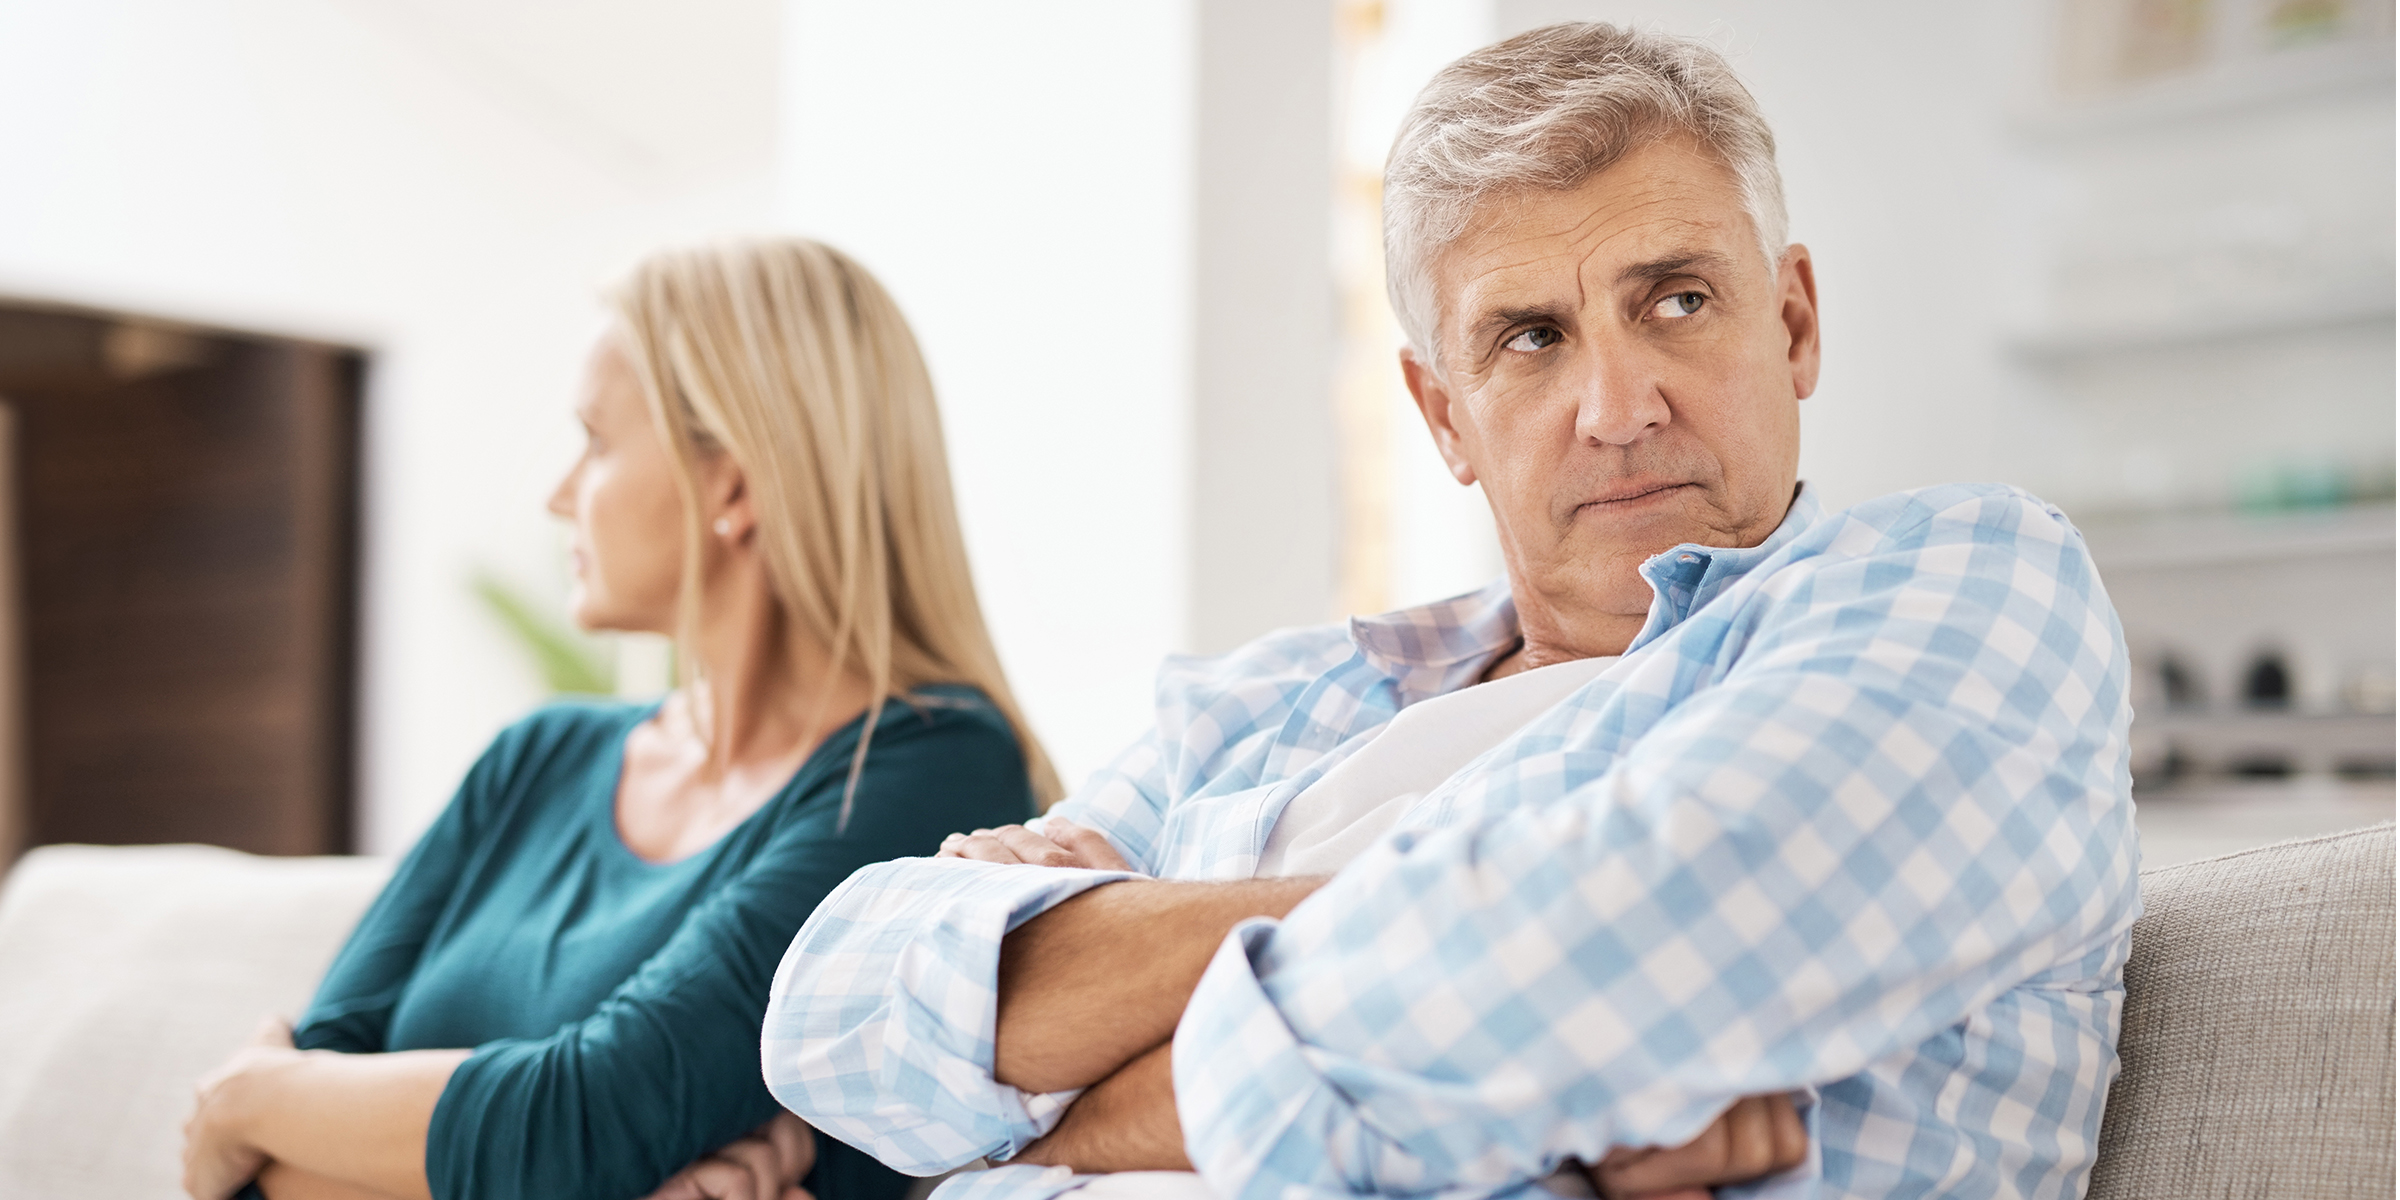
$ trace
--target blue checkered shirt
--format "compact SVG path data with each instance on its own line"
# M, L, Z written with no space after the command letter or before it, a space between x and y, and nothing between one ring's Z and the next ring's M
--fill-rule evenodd
M1787 1195L2079 1197L2091 1166L2116 1040L2138 862L2126 761L2128 663L2121 632L2080 537L2057 510L2015 488L1957 485L1901 493L1823 517L1805 488L1777 532L1756 548L1675 547L1641 568L1656 594L1646 624L1620 662L1425 796L1390 834L1284 919L1248 921L1227 937L1186 1010L1172 1052L1176 1100L1191 1160L1217 1195L1241 1200L1382 1192L1474 1200L1523 1193L1565 1161L1692 1139L1736 1097L1790 1091L1814 1095L1810 1165L1761 1187ZM863 869L818 908L780 967L763 1033L764 1076L779 1100L820 1129L913 1174L1010 1157L1052 1126L1075 1094L1028 1095L991 1078L1001 938L1033 914L1126 874L910 858ZM1169 660L1158 679L1156 727L1054 811L1105 833L1142 875L1183 879L1248 878L1284 805L1413 702L1473 684L1517 637L1505 586L1335 628L1279 632L1222 658ZM941 1200L1040 1200L1081 1182L1063 1168L1003 1167L951 1179Z

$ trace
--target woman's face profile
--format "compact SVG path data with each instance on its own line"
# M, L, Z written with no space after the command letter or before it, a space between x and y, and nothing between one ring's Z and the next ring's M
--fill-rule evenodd
M574 585L570 601L572 618L584 629L672 633L678 595L683 536L682 505L669 454L657 430L616 329L602 336L589 358L574 409L586 435L583 451L549 498L549 511L572 522L570 546Z

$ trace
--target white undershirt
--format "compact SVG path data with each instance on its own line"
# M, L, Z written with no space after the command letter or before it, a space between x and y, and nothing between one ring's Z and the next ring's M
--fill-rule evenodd
M1404 709L1369 742L1287 803L1259 859L1257 877L1334 874L1391 830L1412 805L1467 764L1541 716L1617 660L1613 656L1576 660L1531 670L1427 699Z

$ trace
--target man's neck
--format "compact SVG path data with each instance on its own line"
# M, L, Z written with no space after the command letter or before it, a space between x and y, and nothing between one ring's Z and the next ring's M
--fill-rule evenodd
M1530 620L1520 608L1521 633L1517 646L1492 664L1481 677L1486 682L1535 669L1578 660L1622 654L1640 630L1648 614L1612 614L1579 623L1572 632L1556 628L1536 615Z

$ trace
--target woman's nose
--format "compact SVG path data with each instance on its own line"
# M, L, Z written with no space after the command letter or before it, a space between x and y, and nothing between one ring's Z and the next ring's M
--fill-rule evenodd
M573 491L579 471L571 468L554 488L547 501L546 507L549 512L561 518L572 519L575 514Z

